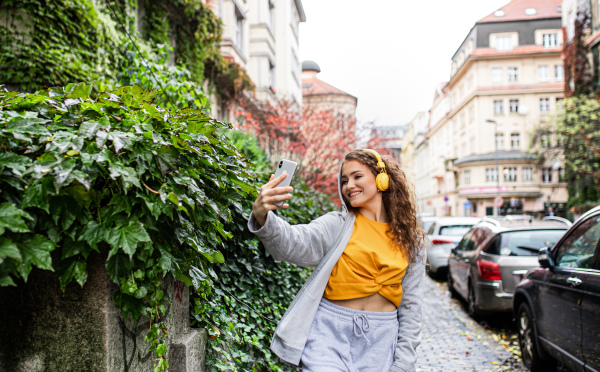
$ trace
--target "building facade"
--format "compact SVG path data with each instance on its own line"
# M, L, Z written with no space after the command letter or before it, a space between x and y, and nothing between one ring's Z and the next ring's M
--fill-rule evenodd
M561 56L562 45L561 4L560 0L515 0L476 23L452 58L450 80L446 85L437 87L427 137L429 152L429 172L432 185L428 195L421 195L436 215L482 216L496 214L494 199L499 201L499 214L543 214L551 204L559 213L564 212L567 199L566 184L562 181L563 169L559 158L540 163L530 153L531 133L536 126L546 121L560 106L563 95L564 74Z
M223 22L223 35L221 45L221 51L224 56L233 60L246 70L256 89L255 96L260 100L269 100L282 99L294 101L299 108L302 104L301 67L299 56L299 24L307 20L301 0L208 0L208 4ZM213 111L218 117L232 120L230 109L218 97L213 97Z

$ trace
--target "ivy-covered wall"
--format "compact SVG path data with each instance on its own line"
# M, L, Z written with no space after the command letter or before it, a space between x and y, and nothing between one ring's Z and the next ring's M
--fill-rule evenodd
M83 0L5 0L0 6L0 83L18 90L31 92L49 86L63 86L73 82L103 81L107 84L117 84L128 54L174 46L170 56L171 62L189 71L190 79L201 88L208 82L224 99L231 99L245 90L251 90L253 86L245 71L234 63L227 60L220 54L221 22L201 0Z

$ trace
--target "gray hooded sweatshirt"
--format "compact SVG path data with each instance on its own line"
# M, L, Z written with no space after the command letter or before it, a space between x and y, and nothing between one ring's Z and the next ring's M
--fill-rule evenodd
M298 366L311 326L332 271L345 249L353 231L355 215L349 212L343 201L341 189L341 168L338 177L338 189L342 203L342 212L331 212L316 219L308 224L291 225L270 211L267 215L265 224L261 227L252 213L248 222L248 227L251 232L257 235L265 247L276 260L285 261L304 267L317 266L288 308L277 327L270 346L273 352L286 362ZM399 324L399 333L391 372L416 372L416 349L421 341L422 311L422 302L424 295L424 283L426 256L426 249L421 249L417 261L408 267L402 280L403 295L397 313Z

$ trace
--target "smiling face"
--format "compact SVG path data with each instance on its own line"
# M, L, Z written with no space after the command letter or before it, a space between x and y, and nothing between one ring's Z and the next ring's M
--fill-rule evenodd
M361 209L364 208L372 209L380 206L382 202L382 193L378 192L376 187L375 176L367 165L355 160L345 161L342 167L342 175L341 179L342 187L342 194L352 207Z

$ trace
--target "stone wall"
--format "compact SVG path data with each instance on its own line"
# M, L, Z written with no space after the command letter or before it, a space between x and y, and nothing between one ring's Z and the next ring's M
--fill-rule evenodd
M92 371L113 372L144 372L153 370L152 353L148 352L148 344L143 340L149 328L149 320L141 317L135 325L130 319L125 320L113 302L113 294L119 289L110 280L104 268L106 256L92 251L87 263L89 276L85 286L81 287L75 282L69 284L64 294L60 289L58 280L52 272L33 269L27 284L20 283L18 287L0 287L0 372ZM164 284L165 297L169 299L167 307L166 325L168 333L170 372L203 372L207 332L189 327L189 290L184 283L167 278Z

